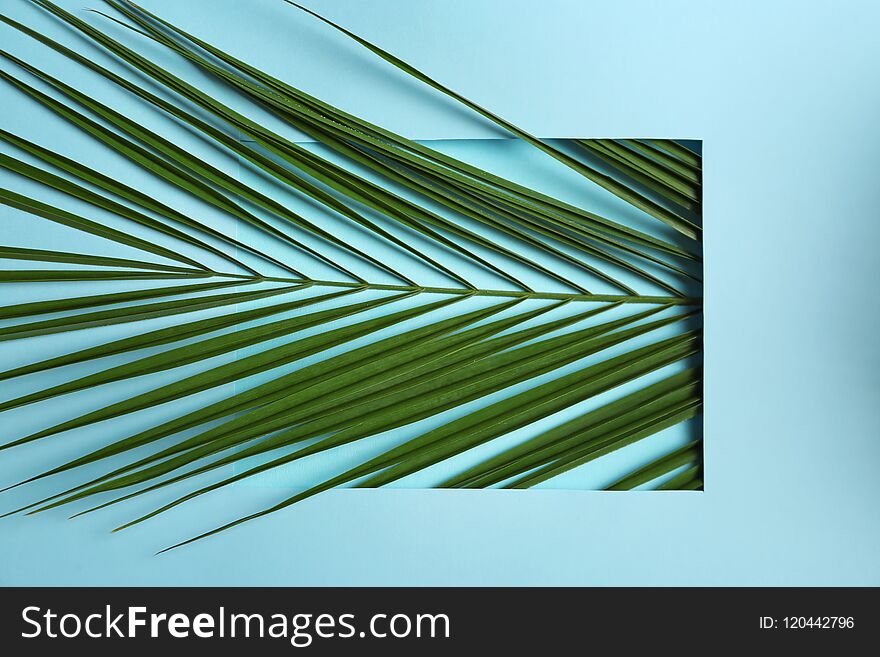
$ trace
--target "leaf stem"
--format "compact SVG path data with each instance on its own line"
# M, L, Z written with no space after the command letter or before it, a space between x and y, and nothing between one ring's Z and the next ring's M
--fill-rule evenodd
M266 276L256 277L241 274L223 273L215 273L217 276L250 280L256 280L328 287L359 288L365 290L373 290L417 293L499 297L533 299L593 302L610 302L697 306L702 305L702 297L660 296L568 293L564 292L529 292L513 290L478 289L422 286L415 285L411 286L402 285L291 278Z

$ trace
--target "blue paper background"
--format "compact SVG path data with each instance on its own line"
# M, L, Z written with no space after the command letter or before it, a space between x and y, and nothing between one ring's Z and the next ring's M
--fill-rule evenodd
M871 83L879 49L872 28L880 14L874 3L568 2L316 2L311 5L410 61L466 95L541 136L657 136L704 139L705 172L706 352L706 490L705 494L608 494L580 491L338 491L180 551L154 558L150 554L216 514L217 496L197 500L162 519L109 538L111 520L98 515L62 525L65 514L3 520L0 526L0 584L436 584L879 584L876 462L880 456L880 348L875 337L878 318L877 130L874 126L880 92ZM143 5L334 103L419 139L500 137L497 130L404 77L276 0L144 1ZM6 128L66 152L98 156L91 142L19 101L4 87L0 92ZM78 71L4 28L3 46L70 80ZM223 498L223 514L245 513L278 497L274 488L239 486ZM82 42L23 1L4 3L3 11L77 46ZM54 441L30 454L34 468L80 450ZM2 480L16 479L13 460L3 460ZM126 167L104 152L106 167ZM119 93L115 108L132 102ZM203 145L199 155L219 157Z

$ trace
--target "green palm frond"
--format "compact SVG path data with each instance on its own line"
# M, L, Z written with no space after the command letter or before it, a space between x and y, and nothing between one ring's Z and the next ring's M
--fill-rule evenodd
M67 284L70 294L0 306L0 343L130 324L138 331L0 368L0 382L85 364L89 373L0 400L0 414L127 382L125 397L5 441L2 451L143 412L166 418L129 434L115 433L99 447L13 484L11 488L82 468L92 473L71 487L12 511L34 513L70 504L87 504L78 515L216 474L123 526L135 525L186 501L276 468L353 443L381 445L378 436L402 431L403 440L270 507L202 534L197 539L284 508L334 487L382 487L467 455L477 456L435 484L443 488L530 488L698 416L702 405L700 263L701 157L671 140L541 140L453 91L399 58L304 7L296 6L363 45L387 62L506 129L648 220L639 228L541 192L348 113L231 55L125 0L105 0L116 15L98 14L128 28L131 39L175 54L211 79L315 141L311 146L287 138L155 63L132 47L47 0L29 0L140 76L130 79L4 15L0 20L161 114L298 202L281 201L264 185L254 184L12 53L0 49L0 79L20 94L141 172L139 188L0 127L0 140L17 155L0 153L0 167L10 176L90 209L73 212L8 189L0 189L5 222L47 220L88 237L88 244L116 244L126 256L46 248L46 244L0 246L0 258L14 266L0 271L0 284ZM606 488L700 489L702 485L701 442L694 440L633 467ZM173 190L200 210L184 211L143 191L147 183ZM212 390L212 400L167 416L163 408ZM531 435L512 444L506 437L532 426ZM99 293L84 292L77 284L109 286ZM137 323L160 318L168 324L157 329Z

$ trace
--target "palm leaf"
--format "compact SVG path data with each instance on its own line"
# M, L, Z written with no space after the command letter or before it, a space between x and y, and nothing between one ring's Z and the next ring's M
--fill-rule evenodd
M498 124L604 190L680 233L676 237L637 229L497 175L349 113L255 67L127 1L106 0L122 18L97 13L130 29L133 40L149 39L321 144L325 151L293 143L48 0L30 0L166 91L163 96L2 14L0 20L175 121L178 130L197 136L310 209L301 209L201 158L179 143L4 49L0 55L52 94L2 69L0 80L139 169L142 178L193 199L266 240L233 235L90 166L1 129L0 140L41 166L0 153L0 168L132 226L126 231L13 191L0 190L11 220L52 222L91 237L92 243L129 249L125 255L56 250L40 245L0 246L0 259L48 264L54 269L2 269L0 283L30 286L37 283L106 285L108 291L0 306L0 342L30 340L39 346L47 336L131 324L133 334L33 358L0 370L0 380L57 372L62 379L0 401L1 414L128 381L134 393L4 442L0 452L140 412L166 418L129 435L114 435L98 448L21 479L8 489L82 468L101 468L75 485L26 504L11 513L86 503L78 515L191 481L192 488L122 526L137 524L192 499L248 478L350 444L378 445L378 437L397 430L409 437L274 505L182 542L179 546L279 510L335 487L383 487L463 456L484 454L436 484L446 488L530 488L698 416L701 406L699 271L700 156L671 140L572 140L570 150L543 142L341 26L298 6L398 68ZM640 464L605 487L692 490L702 487L701 442L693 439ZM481 450L537 425L544 428L487 456ZM404 265L408 259L447 282L427 285ZM212 391L212 400L182 413L174 402ZM234 269L224 272L200 263L195 254L218 257ZM200 484L199 476L234 464L237 470ZM70 379L63 367L86 365L89 372ZM344 225L358 229L365 240L341 237ZM161 282L142 289L124 287L141 281ZM562 422L556 417L570 409L583 409ZM156 233L178 247L157 246ZM251 139L250 143L229 136L236 129Z

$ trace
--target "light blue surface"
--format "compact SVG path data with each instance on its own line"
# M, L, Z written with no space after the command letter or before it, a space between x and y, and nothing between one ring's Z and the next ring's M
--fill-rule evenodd
M122 514L97 515L64 524L64 514L2 520L0 531L0 584L879 584L880 533L874 509L880 489L875 472L880 453L880 348L878 344L876 181L879 134L874 124L880 92L872 83L878 50L873 28L880 14L874 3L565 2L316 2L311 5L406 58L456 89L542 136L655 136L703 139L705 161L706 361L706 490L705 494L607 494L579 491L338 491L183 550L152 559L151 551L214 520L219 497L199 499L159 520L110 538L106 532ZM497 131L418 87L281 3L204 0L170 3L144 0L144 5L337 104L416 138L494 137ZM11 110L3 125L45 144L63 138L64 153L89 152L89 143L34 113ZM223 497L224 514L239 515L278 498L278 488L239 486ZM31 451L29 463L34 469L82 448L54 443ZM52 23L20 1L4 3L4 11L52 31ZM39 50L2 30L3 47L32 58ZM19 106L2 90L3 111ZM289 31L289 40L275 39L280 23ZM212 10L196 16L191 8L209 4ZM2 482L15 479L3 465Z

